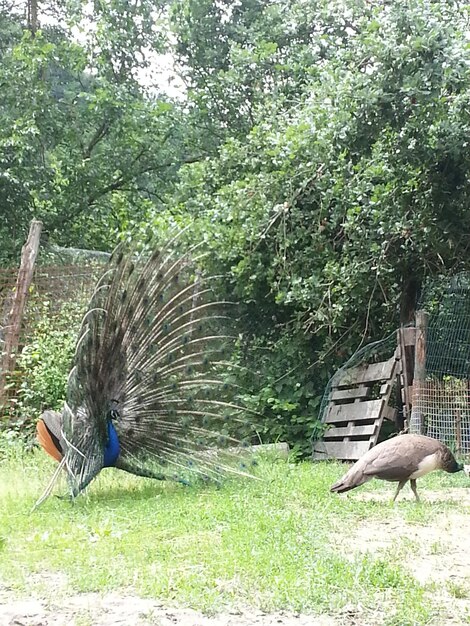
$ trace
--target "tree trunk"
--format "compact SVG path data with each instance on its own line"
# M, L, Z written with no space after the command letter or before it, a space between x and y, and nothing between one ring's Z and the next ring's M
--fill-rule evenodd
M28 27L33 36L35 35L38 29L38 0L28 0Z
M421 290L421 280L416 276L411 273L404 279L403 286L400 302L400 325L406 325L414 321L417 303Z
M5 385L8 373L14 370L16 363L16 355L18 346L22 320L25 306L34 271L35 263L39 247L41 230L43 225L41 221L32 220L27 241L23 246L20 267L18 273L17 281L8 318L8 326L5 332L4 344L0 364L0 407L4 406L5 402Z

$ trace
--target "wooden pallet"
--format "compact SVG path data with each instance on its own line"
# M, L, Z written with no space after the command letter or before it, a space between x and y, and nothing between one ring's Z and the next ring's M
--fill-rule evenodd
M324 421L328 427L322 439L314 443L313 458L316 460L332 458L344 460L356 460L376 444L382 423L384 418L395 420L395 410L388 405L392 388L399 366L399 355L398 350L392 358L383 362L360 366L339 372L337 379L333 381L330 398Z

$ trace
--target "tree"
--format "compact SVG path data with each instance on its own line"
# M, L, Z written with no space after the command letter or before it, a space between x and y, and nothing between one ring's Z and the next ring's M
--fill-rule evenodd
M72 39L70 30L59 26L47 27L32 34L20 20L1 13L2 30L0 80L2 95L0 106L0 201L4 214L1 237L7 243L2 252L4 258L19 248L31 216L42 219L49 234L58 244L109 249L114 245L119 232L147 218L162 207L165 195L171 189L179 164L197 159L181 105L170 101L164 94L149 94L138 82L138 72L147 65L143 52L150 45L158 48L159 36L155 35L151 4L139 5L115 2L112 7L107 3L97 3L93 17L96 27L80 44ZM79 24L83 16L69 12L66 16L70 23Z
M294 2L277 3L266 0L250 0L214 2L210 0L187 0L172 3L171 23L176 39L174 53L188 87L190 100L194 108L194 113L213 139L216 146L226 136L243 136L263 117L262 107L268 102L275 103L279 107L290 106L289 101L307 77L318 57L315 51L308 46L313 34L313 28L307 27L305 21L296 20Z
M245 331L261 354L254 365L262 374L264 389L255 396L263 409L269 408L274 416L270 427L288 432L293 417L305 442L312 423L307 418L322 392L327 377L357 346L393 330L412 314L420 284L426 276L467 267L470 236L468 135L469 51L465 35L467 8L456 3L416 1L394 5L343 4L343 15L333 12L340 25L328 25L332 33L347 29L347 40L328 38L328 53L323 55L298 98L297 105L272 114L270 105L244 139L236 132L205 167L187 168L179 194L184 198L184 189L201 189L200 196L187 198L183 206L214 230L217 263L222 263L230 277L224 288L244 303L246 315Z

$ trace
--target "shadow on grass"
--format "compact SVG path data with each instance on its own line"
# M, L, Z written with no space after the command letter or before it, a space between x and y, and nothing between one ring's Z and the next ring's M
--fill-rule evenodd
M89 504L99 504L113 502L118 502L122 504L128 504L155 499L172 500L175 496L184 498L184 495L195 496L202 494L212 494L229 489L233 481L222 484L211 483L200 481L190 484L184 484L170 480L161 481L144 478L140 479L133 477L129 484L116 485L115 481L108 484L90 486L88 491L74 500L68 499L73 503L85 502Z

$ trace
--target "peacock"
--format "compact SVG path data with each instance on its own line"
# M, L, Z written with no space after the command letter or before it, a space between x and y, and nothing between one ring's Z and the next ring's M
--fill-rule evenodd
M200 268L203 254L197 244L182 250L182 233L171 238L161 247L153 250L150 244L137 246L124 242L115 249L101 278L97 283L82 322L68 379L66 399L62 412L44 411L37 424L37 437L42 448L59 463L49 485L35 506L48 497L61 471L65 467L72 498L82 492L104 467L113 467L141 476L163 480L175 480L186 484L191 476L217 481L225 474L253 475L238 450L246 442L251 442L256 430L255 413L242 407L238 397L241 391L234 382L236 367L228 352L240 339L232 327L234 303L216 300L211 287L216 277L206 276Z

